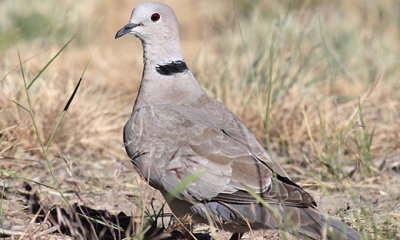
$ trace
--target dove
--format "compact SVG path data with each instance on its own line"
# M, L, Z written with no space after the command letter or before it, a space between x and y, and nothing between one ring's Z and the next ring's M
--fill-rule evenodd
M195 221L210 224L233 233L233 237L239 238L251 229L279 229L309 239L360 239L360 233L347 225L320 212L313 197L291 179L279 164L272 159L269 154L255 138L241 120L220 102L207 95L193 75L185 62L180 50L179 26L174 11L166 4L154 2L142 2L133 9L129 22L116 33L115 39L131 34L140 39L143 49L143 59L144 65L140 87L131 116L124 128L123 135L125 149L134 166L142 178L166 197L174 191L175 187L186 181L182 191L169 202L169 207L176 216L181 217L190 214Z

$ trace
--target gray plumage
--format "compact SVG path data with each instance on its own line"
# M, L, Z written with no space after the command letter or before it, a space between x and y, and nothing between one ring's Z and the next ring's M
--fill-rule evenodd
M133 10L130 22L116 33L116 38L132 33L142 41L144 56L144 68L141 84L132 115L124 129L124 141L128 155L142 177L165 196L186 177L192 174L201 173L198 179L190 184L169 204L172 211L180 217L188 213L192 214L195 220L207 223L210 215L215 225L231 232L243 233L249 231L247 221L253 229L280 229L314 239L321 239L328 229L328 237L332 239L359 239L361 234L344 224L317 211L314 199L298 185L291 181L281 166L271 159L267 152L257 141L240 119L222 104L205 93L184 62L180 50L178 22L172 9L165 4L152 2L143 2ZM248 193L247 188L256 193L269 205L265 206Z

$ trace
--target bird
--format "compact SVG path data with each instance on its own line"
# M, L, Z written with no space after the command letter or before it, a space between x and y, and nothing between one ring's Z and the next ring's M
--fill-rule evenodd
M155 2L142 2L133 9L129 22L116 33L115 39L131 33L141 41L143 50L143 66L142 78L131 116L124 127L123 136L124 145L128 156L141 177L151 186L160 191L165 198L174 193L177 186L182 186L182 190L168 202L171 211L178 217L190 214L194 221L212 224L220 229L234 233L232 238L240 238L244 233L258 229L279 229L307 239L361 239L360 233L347 225L319 211L313 197L291 179L281 166L274 161L241 120L224 105L207 94L189 69L180 51L179 23L174 12L167 4Z

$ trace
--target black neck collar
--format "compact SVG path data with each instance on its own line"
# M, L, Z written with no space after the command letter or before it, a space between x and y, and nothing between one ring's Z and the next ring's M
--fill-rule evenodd
M164 65L158 65L156 66L156 70L159 74L164 75L171 75L179 73L183 73L189 70L186 64L183 60L178 60L180 61L173 61Z

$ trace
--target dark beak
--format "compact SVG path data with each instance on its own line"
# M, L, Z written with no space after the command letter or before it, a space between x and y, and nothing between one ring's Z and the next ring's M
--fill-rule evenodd
M127 24L116 33L115 39L119 38L131 32L132 29L141 24L127 23L129 24Z

